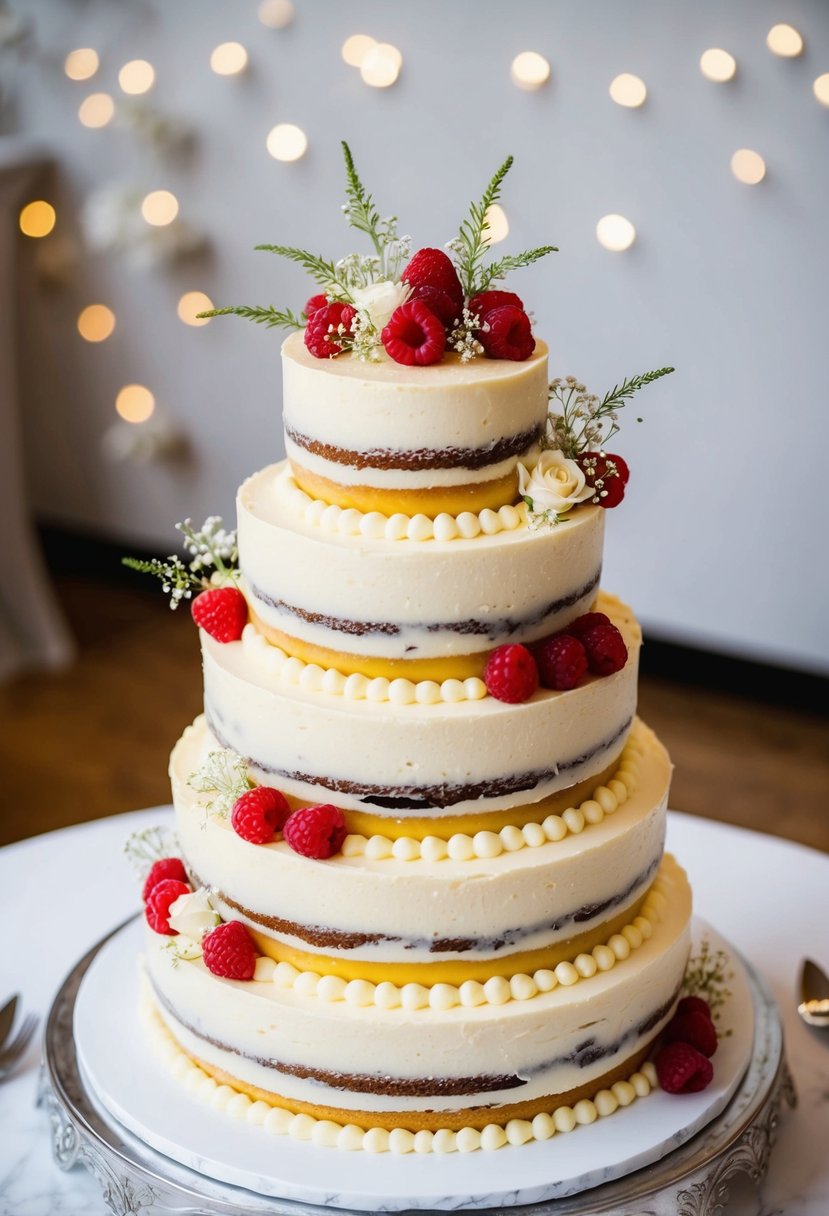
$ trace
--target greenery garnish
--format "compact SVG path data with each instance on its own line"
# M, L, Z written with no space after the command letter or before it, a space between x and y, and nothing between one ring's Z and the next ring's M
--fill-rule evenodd
M255 785L248 776L246 761L232 749L223 749L210 752L205 762L187 778L187 783L194 791L213 795L204 805L205 811L225 818L230 812L236 800Z
M721 948L713 952L708 938L703 938L700 944L699 951L689 959L682 987L682 995L698 996L707 1001L714 1021L719 1023L721 1011L732 994L727 984L733 979L734 973L730 966L727 954ZM732 1032L728 1030L725 1034L726 1038Z
M509 155L493 176L486 188L480 201L471 203L468 216L461 224L458 235L449 245L455 254L455 264L465 297L470 298L489 287L494 280L502 278L509 270L531 264L551 252L557 251L556 247L545 246L516 255L508 255L484 268L483 263L489 244L486 238L489 231L488 211L500 198L501 185L513 162L513 157Z
M616 385L600 399L595 394L588 394L586 387L572 376L554 380L549 387L549 400L560 408L548 414L548 431L544 446L562 451L565 456L572 459L585 450L604 448L612 437L619 431L618 411L642 387L674 371L673 367L665 367L628 378Z
M252 320L258 324L265 324L267 328L279 327L299 330L304 329L307 319L304 312L298 316L291 309L277 310L272 307L240 306L230 306L197 315L201 317L229 315L238 315Z
M153 826L131 834L124 843L123 850L143 881L156 861L172 856L178 856L179 850L177 838L171 829L159 826Z
M192 520L188 519L175 525L184 537L184 547L191 560L186 564L175 554L163 559L146 560L129 557L122 558L122 564L141 573L149 573L162 580L162 590L171 596L170 607L174 610L183 599L191 599L194 590L200 591L215 581L215 585L228 585L238 581L238 551L235 530L227 531L220 516L209 516L199 530L194 528Z

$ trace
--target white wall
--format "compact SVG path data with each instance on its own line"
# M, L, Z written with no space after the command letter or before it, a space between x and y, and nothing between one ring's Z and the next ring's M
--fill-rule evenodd
M300 244L338 256L360 240L341 220L342 173L337 141L349 138L363 176L385 211L396 210L418 246L444 243L505 153L517 156L503 196L512 231L504 250L551 241L562 251L506 284L522 293L551 348L554 374L574 372L599 393L626 374L672 363L678 372L640 395L615 445L634 469L626 504L610 515L605 586L631 599L653 634L816 670L829 670L826 555L826 282L829 112L812 95L812 81L829 68L829 7L824 0L633 0L381 3L298 0L294 24L278 32L258 23L256 0L91 1L18 0L18 9L36 19L39 50L15 75L19 128L48 146L58 164L63 232L90 191L115 181L175 191L185 217L209 234L213 256L170 271L135 271L120 256L84 256L62 290L40 289L29 303L28 336L37 335L27 419L30 479L40 515L168 550L173 520L219 511L231 516L234 487L249 471L280 456L279 334L231 317L194 330L178 322L174 307L182 290L204 289L216 303L301 304L313 288L300 270L251 248L260 241ZM147 101L192 125L196 144L189 160L164 167L115 124L97 132L81 127L75 112L85 93L105 89L118 96L117 70L136 56L152 61L158 80ZM99 447L120 385L143 382L193 441L191 466L108 464ZM397 45L405 58L399 82L389 90L369 89L339 57L344 37L360 30ZM97 347L82 343L73 329L78 310L91 300L108 303L119 318L114 337ZM522 92L509 81L510 59L523 49L537 49L552 61L552 81L539 93ZM309 134L309 153L294 165L267 156L264 136L279 121L296 122ZM596 220L619 211L636 224L638 243L625 254L608 253L595 240ZM207 66L213 46L231 38L248 46L251 67L241 78L219 78ZM103 67L87 85L68 81L59 68L66 51L85 44L99 49ZM807 48L798 60L775 58L764 45L769 26L785 19L802 30ZM623 110L608 99L608 84L622 70L642 76L650 93L642 110ZM712 45L726 47L739 62L735 81L717 86L700 75L698 56ZM729 171L730 156L744 146L765 156L768 178L756 187L741 185Z

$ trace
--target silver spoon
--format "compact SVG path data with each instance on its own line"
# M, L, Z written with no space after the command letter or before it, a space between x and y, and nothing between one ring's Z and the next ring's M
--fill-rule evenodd
M798 1013L808 1025L823 1029L829 1029L829 977L813 960L805 959L802 965L800 981L801 1002L798 1006Z

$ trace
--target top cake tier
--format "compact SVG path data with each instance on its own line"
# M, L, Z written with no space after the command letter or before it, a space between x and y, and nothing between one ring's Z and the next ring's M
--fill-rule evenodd
M432 517L441 512L479 511L517 501L518 494L517 462L534 448L543 433L548 407L547 346L537 341L533 355L523 362L483 359L464 363L453 353L432 367L409 367L386 360L369 365L347 354L331 360L316 359L307 351L301 334L293 334L283 343L284 421L286 449L297 484L315 498L364 511L423 513Z

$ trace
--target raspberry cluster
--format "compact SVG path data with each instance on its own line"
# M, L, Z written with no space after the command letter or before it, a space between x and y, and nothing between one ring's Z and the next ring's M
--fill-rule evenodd
M627 661L627 648L620 632L603 612L591 612L578 617L564 630L532 644L529 648L518 644L500 646L490 655L484 673L484 681L491 696L504 702L517 703L528 700L539 686L549 690L566 691L577 687L588 672L601 677L608 676L622 669Z
M271 843L280 831L285 842L300 855L318 860L327 859L340 850L347 831L344 815L340 809L330 804L315 805L292 810L288 801L280 791L271 787L259 786L245 792L233 804L230 818L233 829L242 839L257 845Z
M654 1061L661 1089L673 1094L698 1092L707 1087L713 1077L711 1058L717 1050L718 1040L709 1005L700 997L686 997L681 1000L673 1017L663 1032L662 1045Z
M495 290L477 293L467 302L455 267L446 253L437 248L424 248L414 253L400 278L409 288L408 298L393 313L380 335L381 344L391 359L403 365L427 366L443 359L449 335L463 322L465 308L470 316L479 318L472 335L489 358L523 361L532 355L535 345L529 318L520 299L515 293ZM330 358L340 354L354 331L355 308L337 301L330 302L324 294L316 294L306 302L305 313L308 318L304 335L306 347L317 358Z

